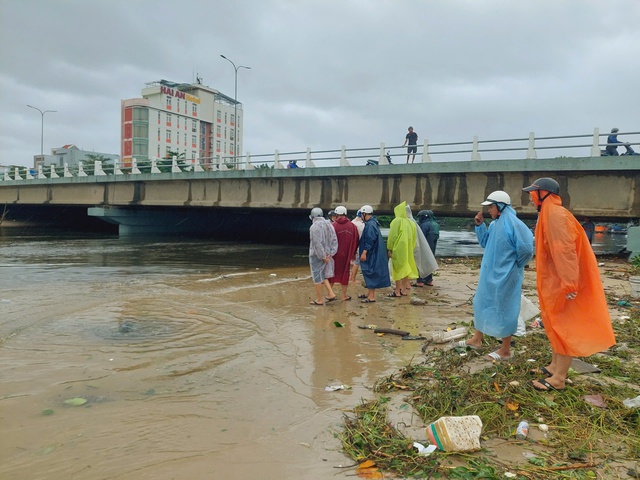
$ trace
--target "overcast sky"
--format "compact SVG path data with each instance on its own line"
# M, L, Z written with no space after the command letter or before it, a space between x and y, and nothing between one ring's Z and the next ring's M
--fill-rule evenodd
M539 136L590 134L596 126L606 133L614 126L623 131L640 131L640 1L636 0L389 0L213 0L170 2L162 0L0 0L0 164L33 165L33 155L40 153L41 114L25 105L58 112L44 115L44 151L67 144L102 153L120 153L120 99L139 97L145 83L161 79L191 83L198 73L204 84L234 97L234 69L220 54L252 69L238 71L238 97L245 110L245 152L260 153L314 149L356 148L402 144L409 124L419 133L419 143L470 141L475 134L482 139L526 137L532 130Z

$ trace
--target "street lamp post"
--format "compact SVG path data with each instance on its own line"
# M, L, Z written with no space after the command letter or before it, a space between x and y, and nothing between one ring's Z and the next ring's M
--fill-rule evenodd
M58 111L51 110L47 110L43 111L36 107L29 105L25 105L28 107L36 110L40 112L41 116L41 156L43 156L43 141L44 121L44 115L47 113L55 113Z
M240 68L251 69L251 67L240 65L236 66L234 62L229 59L225 56L221 54L220 56L231 63L234 69L235 74L234 91L234 162L235 164L238 155L237 150L237 125L238 121L237 114L237 87L238 71Z

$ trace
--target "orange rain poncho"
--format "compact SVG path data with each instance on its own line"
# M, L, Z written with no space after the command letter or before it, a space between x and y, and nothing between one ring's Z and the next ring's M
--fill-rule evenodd
M535 240L537 283L541 315L546 333L554 352L562 355L584 357L607 349L615 344L614 334L595 255L582 227L572 214L562 206L562 199L556 195L549 195L542 204L535 232ZM573 300L567 300L566 293L577 292L577 297Z

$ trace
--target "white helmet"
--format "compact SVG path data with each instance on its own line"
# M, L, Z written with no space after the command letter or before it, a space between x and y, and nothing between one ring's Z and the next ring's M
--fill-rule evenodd
M365 205L361 207L360 212L368 214L372 214L373 212L373 208L369 205Z
M506 192L502 191L494 191L487 197L486 201L482 202L481 205L486 206L491 205L497 203L502 203L507 205L511 205L511 201L510 197Z
M311 210L309 217L312 220L317 217L321 217L323 216L323 212L321 208L317 207L316 207Z
M338 215L347 215L347 211L346 207L342 206L337 206L335 209L335 214Z

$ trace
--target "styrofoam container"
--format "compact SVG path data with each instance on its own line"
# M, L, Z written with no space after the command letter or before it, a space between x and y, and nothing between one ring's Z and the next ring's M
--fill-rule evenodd
M442 417L426 427L426 432L431 444L435 445L441 450L449 452L456 451L462 452L467 451L480 450L480 437L482 429L482 420L476 415L470 416L448 417Z

